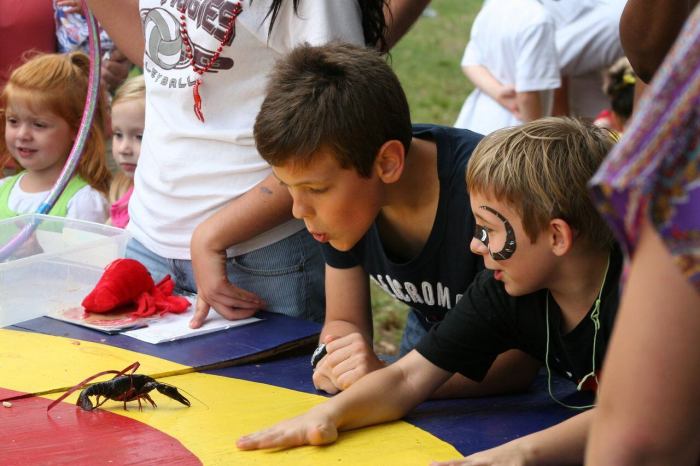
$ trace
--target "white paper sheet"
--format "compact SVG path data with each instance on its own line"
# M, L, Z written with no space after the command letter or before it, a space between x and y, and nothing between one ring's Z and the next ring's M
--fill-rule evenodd
M262 320L254 317L240 320L231 321L227 320L213 310L210 311L206 321L199 329L193 329L189 327L189 323L194 313L192 306L188 311L182 314L168 314L157 320L149 322L148 326L143 328L122 332L122 334L148 343L155 344L183 339L215 332L256 322Z

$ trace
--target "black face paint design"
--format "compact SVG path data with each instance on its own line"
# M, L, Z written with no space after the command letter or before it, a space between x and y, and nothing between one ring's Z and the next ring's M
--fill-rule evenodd
M487 206L481 206L479 207L495 215L503 222L506 233L505 243L503 247L500 251L494 252L489 248L489 240L488 233L484 227L480 225L475 225L474 237L485 245L489 251L490 256L495 260L506 260L512 256L516 249L516 240L514 231L508 220L501 214L497 211Z

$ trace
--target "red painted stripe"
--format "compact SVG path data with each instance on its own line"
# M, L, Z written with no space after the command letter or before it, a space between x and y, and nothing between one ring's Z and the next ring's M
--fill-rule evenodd
M0 406L0 429L2 433L0 444L0 464L111 464L118 465L135 464L202 465L201 461L176 439L141 422L102 409L86 412L72 404L60 403L47 414L46 409L51 400L39 396L12 401L12 407ZM15 396L22 393L0 388L0 398Z

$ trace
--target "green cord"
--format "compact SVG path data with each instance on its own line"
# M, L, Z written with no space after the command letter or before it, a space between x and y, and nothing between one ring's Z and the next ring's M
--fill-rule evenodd
M590 317L594 324L593 350L592 353L592 370L585 376L581 380L577 386L577 390L581 391L582 386L589 377L593 377L597 384L598 382L597 376L595 372L596 368L595 355L597 336L598 331L600 327L600 322L599 318L601 301L602 294L610 263L610 256L608 256L605 272L600 288L598 296L594 304L594 308ZM549 321L549 290L547 290L546 301L546 343L545 364L547 372L547 386L550 397L557 403L567 408L574 409L588 409L596 406L594 404L579 406L569 405L559 400L553 395L551 387L551 371L549 367L550 334Z

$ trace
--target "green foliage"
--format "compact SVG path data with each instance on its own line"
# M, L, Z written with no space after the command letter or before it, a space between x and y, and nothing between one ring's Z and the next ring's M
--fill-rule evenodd
M398 76L406 93L411 109L412 121L416 123L435 123L449 126L453 124L466 97L473 87L461 71L460 64L474 18L481 6L483 0L433 0L430 5L436 16L422 16L391 52L391 64ZM372 302L374 321L374 340L376 352L384 354L397 354L408 307L372 285Z
M453 124L464 100L473 87L461 71L460 63L469 35L472 22L482 3L482 0L433 0L429 6L438 14L434 17L422 16L391 52L391 64L400 79L408 98L412 113L412 120L417 123L434 123L448 125Z

